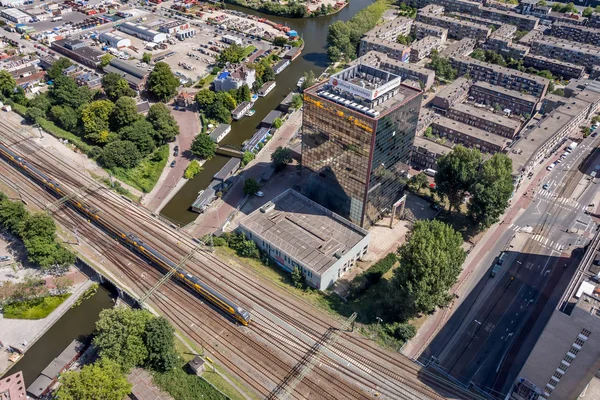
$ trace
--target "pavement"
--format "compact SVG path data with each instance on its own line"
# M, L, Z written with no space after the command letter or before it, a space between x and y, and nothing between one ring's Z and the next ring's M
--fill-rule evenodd
M537 338L560 297L561 290L569 281L569 273L575 270L582 248L593 235L597 225L586 212L599 193L595 183L586 178L600 160L587 162L587 170L578 170L580 164L594 146L595 138L586 139L560 164L549 173L544 167L559 157L554 156L538 167L538 174L521 185L502 221L489 229L468 257L463 271L452 291L459 296L452 306L438 311L426 321L416 337L404 349L405 354L425 364L435 362L437 367L466 385L472 383L486 391L506 392L525 360ZM501 251L506 251L507 257L500 272L493 278L489 277L489 272ZM547 191L541 187L548 183Z

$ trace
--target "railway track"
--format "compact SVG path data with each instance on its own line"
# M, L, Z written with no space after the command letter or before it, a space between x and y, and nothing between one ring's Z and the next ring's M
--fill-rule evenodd
M303 392L314 393L315 388L325 393L325 389L314 384L311 379L326 379L329 386L335 381L334 387L343 394L341 398L361 398L372 386L386 388L381 394L388 398L438 399L443 397L422 383L419 376L423 371L404 357L390 354L354 336L343 333L344 344L337 344L329 351L348 362L347 367L328 356L298 388ZM167 282L151 300L164 314L177 321L176 326L198 342L208 344L197 332L182 322L193 320L203 326L208 318L212 324L203 329L205 334L212 335L223 327L239 343L248 348L257 348L263 364L277 367L281 374L273 375L262 365L258 366L259 378L240 370L234 362L225 356L218 359L262 395L270 386L264 383L259 389L257 382L262 378L268 378L276 384L281 375L289 372L300 355L310 349L310 344L294 338L294 358L279 349L276 355L267 340L274 338L258 328L243 333L205 304L198 308L198 297L183 300L181 288L172 282ZM199 265L188 262L186 268L212 284L216 278L224 282L230 281L229 277L234 275L237 285L219 284L218 290L247 307L257 316L257 320L263 320L277 326L270 318L272 314L289 324L316 343L323 334L322 330L330 329L333 322L308 311L301 307L291 311L292 306L301 303L294 300L290 307L290 298L265 288L264 284L246 270L242 272L219 259L211 252L199 252L196 256L203 262ZM85 199L101 209L118 224L125 224L171 259L177 261L195 247L196 243L165 226L163 222L156 219L147 210L131 205L107 190L85 192ZM29 141L27 137L3 121L0 124L0 136L10 132L17 150L24 149L33 165L75 190L93 180L64 161ZM141 291L147 290L152 284L141 285L130 266L135 256L122 246L114 246L114 240L100 240L98 229L87 226L82 231L81 226L75 222L57 217L66 228L80 227L80 234L99 242L103 255L115 263ZM136 267L136 271L144 271L156 281L162 276L155 268ZM352 377L354 382L341 385L337 385L339 375ZM173 308L181 307L180 301L191 307L185 312L173 313ZM149 228L161 230L161 237L157 238L147 232ZM105 244L115 249L119 257L115 257L105 248ZM163 290L178 301L169 300L161 294ZM368 353L368 357L349 347L357 347ZM129 264L125 265L120 260L128 253ZM258 313L254 308L267 310L266 316ZM237 354L247 365L249 358ZM220 354L217 347L209 344L216 354ZM250 338L250 334L258 335L260 340ZM218 343L222 346L231 343L226 340ZM356 383L363 389L362 393L354 387ZM447 383L442 382L437 386L446 387ZM165 243L165 237L175 243ZM269 364L274 357L276 364ZM365 374L364 368L372 374ZM284 349L290 351L291 346Z

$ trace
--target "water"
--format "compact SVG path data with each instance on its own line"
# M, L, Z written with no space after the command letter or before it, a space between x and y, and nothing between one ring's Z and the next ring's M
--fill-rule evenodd
M239 121L233 121L231 131L220 144L229 144L238 146L254 134L260 121L272 110L276 108L290 91L296 88L297 81L305 72L312 70L318 77L327 66L326 39L329 25L338 20L346 21L352 17L355 13L371 4L373 0L350 0L350 5L335 15L317 18L292 19L267 15L240 7L227 4L227 8L265 17L277 23L284 24L297 31L303 38L305 45L302 55L292 62L276 79L277 84L274 90L265 98L260 98L255 104L256 113L251 117L245 117ZM211 181L214 174L227 162L228 158L217 156L204 164L204 170L184 186L162 210L161 214L183 225L190 223L199 215L188 210L190 206L196 198L199 191L205 189Z
M82 341L86 340L93 331L100 312L104 309L111 308L114 304L109 291L101 285L96 294L84 301L79 306L69 310L25 353L24 357L4 375L8 376L19 371L23 372L26 387L33 383L50 362L55 358L75 339Z

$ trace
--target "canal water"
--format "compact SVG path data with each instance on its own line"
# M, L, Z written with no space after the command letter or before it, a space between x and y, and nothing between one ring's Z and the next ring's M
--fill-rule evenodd
M286 25L300 34L304 40L305 46L301 56L292 62L276 79L277 86L267 97L259 99L255 104L256 113L251 117L245 117L239 121L233 121L231 131L220 144L227 144L239 146L254 134L261 120L272 110L276 108L289 92L296 88L297 81L306 72L312 70L318 77L327 66L326 39L329 25L338 20L346 21L359 11L371 4L374 0L350 0L350 4L337 14L325 17L294 19L268 15L229 4L225 5L229 9L233 9L267 18L275 22ZM199 215L190 211L190 206L196 198L199 191L205 189L211 181L214 174L227 162L228 157L217 156L204 164L204 170L184 186L160 212L165 216L183 225L191 222Z
M23 372L26 387L33 383L50 362L55 358L75 339L85 341L94 330L100 311L114 306L111 293L101 285L95 294L80 305L67 311L25 354L23 358L12 367L4 376L8 376L19 371Z

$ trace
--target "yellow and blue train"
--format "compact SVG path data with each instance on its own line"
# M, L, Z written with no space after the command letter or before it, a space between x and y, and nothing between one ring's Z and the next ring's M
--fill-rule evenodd
M240 323L246 327L252 319L249 312L238 306L206 285L199 279L174 263L132 233L128 233L113 225L101 217L97 210L74 197L67 199L68 203L90 220L94 222L145 257L150 261L158 266L165 272L175 271L174 276L195 292ZM40 171L10 149L0 143L0 155L18 168L59 198L70 195L58 183Z

